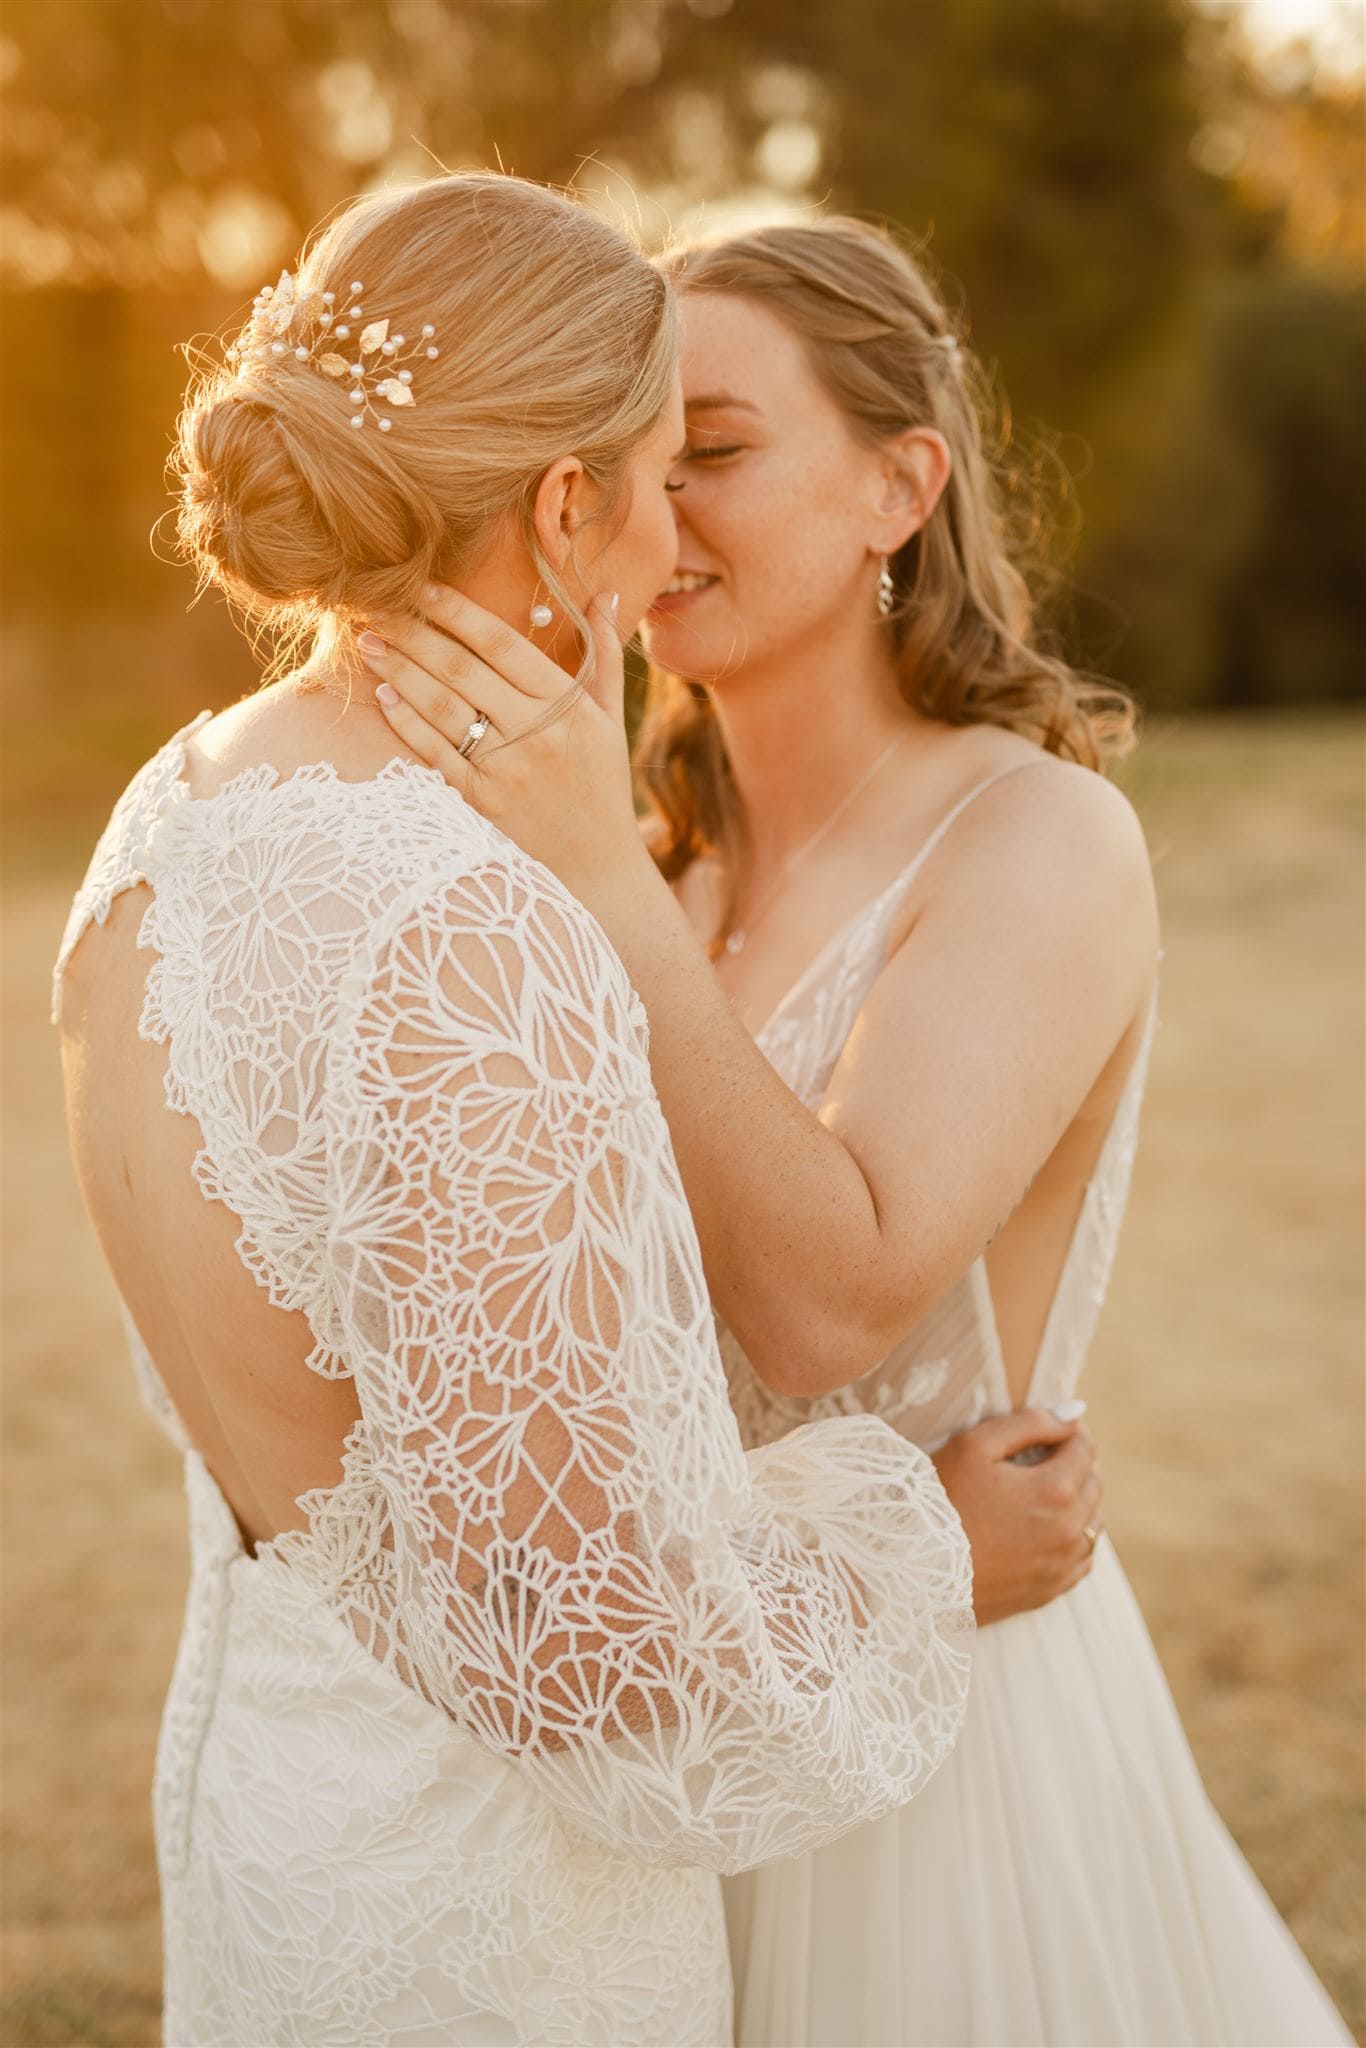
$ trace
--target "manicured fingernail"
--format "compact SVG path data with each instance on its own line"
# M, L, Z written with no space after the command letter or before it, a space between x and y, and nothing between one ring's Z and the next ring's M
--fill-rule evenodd
M372 631L366 630L359 635L358 647L367 654L375 656L385 655L389 650L386 641Z
M429 604L434 605L440 602L444 593L441 585L434 583L429 583L424 586L424 599Z
M611 596L609 609L614 615L618 612L620 592L613 592Z
M376 686L375 693L377 701L386 706L391 706L399 702L399 693L388 683L381 682Z
M1072 1399L1053 1405L1050 1412L1061 1422L1067 1423L1079 1419L1087 1410L1087 1402L1081 1399Z

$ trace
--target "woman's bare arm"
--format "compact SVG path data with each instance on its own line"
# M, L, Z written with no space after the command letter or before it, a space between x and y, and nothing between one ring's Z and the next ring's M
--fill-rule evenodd
M1143 834L1126 799L1097 775L1049 761L1006 778L972 805L941 854L921 912L872 990L834 1073L818 1118L797 1102L734 1015L688 922L665 886L637 870L599 881L585 899L608 931L645 1003L651 1026L651 1063L701 1238L712 1297L760 1376L781 1392L811 1396L869 1371L967 1268L1014 1209L1149 996L1158 945L1156 906Z
M1043 756L978 797L940 850L912 927L871 991L816 1117L795 1098L734 1014L702 945L639 841L616 684L562 708L564 675L519 634L454 592L436 602L443 630L406 621L386 627L398 643L375 666L404 693L387 711L396 732L522 846L546 864L597 917L623 961L650 1017L652 1075L669 1124L703 1251L710 1295L761 1377L781 1392L809 1396L856 1379L875 1365L975 1258L1016 1206L1148 1000L1158 949L1156 901L1143 833L1128 801L1098 774ZM515 740L472 766L456 750L476 702ZM606 608L594 611L600 673L620 675L620 655Z

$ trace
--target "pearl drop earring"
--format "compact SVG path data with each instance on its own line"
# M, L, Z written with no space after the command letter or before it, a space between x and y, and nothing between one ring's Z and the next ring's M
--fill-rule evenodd
M894 584L890 569L888 556L884 555L880 559L880 570L877 587L877 608L881 618L887 618L894 608L896 596Z
M544 603L534 603L530 610L530 624L533 629L544 628L552 623L554 615L550 606Z

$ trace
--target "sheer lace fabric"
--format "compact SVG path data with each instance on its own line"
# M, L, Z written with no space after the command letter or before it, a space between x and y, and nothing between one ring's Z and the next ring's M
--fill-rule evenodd
M150 884L143 1035L166 1046L168 1104L198 1123L197 1185L239 1221L238 1253L275 1305L307 1317L315 1372L354 1376L361 1409L337 1488L308 1497L309 1524L250 1556L133 1332L143 1387L186 1455L194 1555L189 1610L158 1757L156 1813L167 1919L167 2038L178 2041L712 2041L724 2038L728 1990L715 1873L804 1849L912 1797L949 1752L963 1718L971 1631L969 1562L962 1531L924 1455L870 1414L838 1415L744 1454L730 1413L694 1234L650 1075L644 1013L616 957L583 907L429 772L396 761L370 782L346 783L324 764L284 780L254 768L199 802L183 782L184 741L196 724L145 767L118 804L74 905L57 968L122 887Z

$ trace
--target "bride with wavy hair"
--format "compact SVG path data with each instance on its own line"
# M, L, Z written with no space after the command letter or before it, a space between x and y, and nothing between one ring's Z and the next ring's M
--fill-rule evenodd
M836 218L775 227L678 252L665 265L680 294L688 447L670 481L679 533L678 570L647 618L653 674L637 759L651 870L636 823L612 814L615 860L586 856L581 813L619 758L620 670L579 718L511 754L460 760L455 745L473 711L515 731L555 683L534 647L490 632L465 592L438 595L425 620L392 621L367 656L396 731L573 888L603 922L647 1004L652 1064L697 1224L742 1438L754 1452L794 1444L809 1427L877 1418L944 1462L979 1417L1074 1400L1117 1247L1157 1011L1159 932L1153 879L1138 819L1103 770L1133 725L1124 695L1081 678L1042 640L1012 501L990 458L986 380L923 263L868 225ZM1114 1547L1089 1515L1067 1596L978 1633L963 1737L922 1795L829 1841L727 1878L741 2048L1023 2048L1028 2044L1323 2047L1348 2035L1207 1800Z
M165 2036L171 2043L717 2043L730 2038L732 2000L718 1874L806 1850L915 1796L949 1754L963 1720L973 1619L1031 1607L1072 1582L1099 1488L1084 1431L1044 1414L987 1425L944 1470L875 1416L840 1415L745 1453L729 1406L701 1253L650 1069L645 1008L598 916L538 860L397 744L359 678L361 624L419 606L432 576L456 578L511 645L515 622L543 631L539 698L515 733L471 719L461 755L517 774L575 733L594 669L611 660L673 571L677 539L665 489L683 448L675 301L664 279L614 230L562 197L514 179L472 174L374 195L341 214L255 306L223 365L200 365L180 425L181 536L191 560L284 650L271 687L174 735L121 796L73 904L54 979L74 1152L148 1399L184 1454L192 1542L188 1608L156 1757L155 1814L165 1927ZM580 856L607 886L633 815L623 738L575 825ZM1056 1450L1038 1473L1009 1462L1032 1443Z

